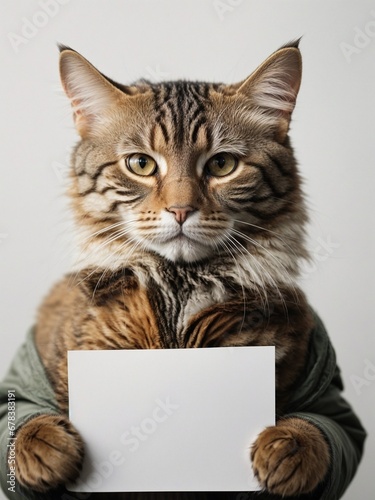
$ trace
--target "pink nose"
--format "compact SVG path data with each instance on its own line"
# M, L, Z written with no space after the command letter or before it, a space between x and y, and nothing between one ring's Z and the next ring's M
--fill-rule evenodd
M174 213L177 222L181 225L185 222L189 214L195 210L193 207L189 206L181 206L183 207L177 206L174 206L167 208L167 211Z

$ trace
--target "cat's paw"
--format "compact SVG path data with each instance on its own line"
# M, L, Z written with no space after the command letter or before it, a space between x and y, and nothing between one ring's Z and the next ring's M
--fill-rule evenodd
M283 496L292 496L312 492L325 477L328 471L330 462L330 454L328 445L318 428L306 421L298 418L288 418L278 422L277 426L266 428L258 437L252 447L251 456L254 472L260 483L268 492Z
M25 423L18 431L16 437L16 478L20 484L36 491L43 492L78 478L82 464L84 452L83 441L68 419L63 416L41 415Z

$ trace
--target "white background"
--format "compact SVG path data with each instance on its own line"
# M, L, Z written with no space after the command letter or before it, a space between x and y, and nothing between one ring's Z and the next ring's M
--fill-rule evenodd
M302 286L326 324L336 349L346 388L346 396L355 408L370 434L375 430L375 373L365 372L366 359L375 364L373 325L374 294L373 267L374 243L373 204L374 174L375 2L362 0L188 0L78 0L62 1L46 18L41 7L47 0L19 0L1 4L1 102L0 283L1 289L0 332L1 338L0 375L4 374L16 349L34 320L36 308L52 284L68 270L72 261L71 229L64 195L69 150L77 138L73 126L68 102L59 89L57 41L72 46L110 77L125 83L144 77L153 80L180 78L233 82L244 78L273 51L289 40L303 35L301 46L304 63L304 75L291 132L303 177L311 216L310 247L315 257L315 264L305 268ZM373 438L368 440L364 460L344 499L372 500L374 492L373 465L375 461L375 444ZM370 36L357 35L366 29Z

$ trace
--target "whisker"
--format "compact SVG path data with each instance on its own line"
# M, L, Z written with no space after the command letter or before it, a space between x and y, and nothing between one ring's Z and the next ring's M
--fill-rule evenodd
M292 290L297 290L297 285L294 279L290 277L290 274L283 264L274 256L261 245L257 244L262 248L284 269L285 273L283 277L283 281L287 282L289 287L290 286ZM254 256L251 256L257 260L257 265L261 266L266 275L270 281L270 283L274 286L275 290L278 294L284 306L284 308L287 312L287 307L283 295L280 290L279 285L276 280L262 265ZM242 235L242 233L237 231L237 232L241 237L247 235ZM253 241L250 237L251 243L258 243ZM289 278L286 281L285 278Z
M273 279L266 270L259 262L257 258L249 252L249 250L238 241L234 236L229 233L227 236L235 247L240 251L243 256L247 254L250 256L251 260L256 267L260 267L266 275L270 276L272 285L277 286ZM252 264L251 270L256 280L252 282L256 287L258 293L261 298L264 296L265 302L268 306L267 288L265 283L263 274L258 272ZM263 305L264 308L266 307ZM263 301L262 299L262 305Z
M243 238L255 246L262 249L265 253L281 267L289 275L288 270L285 265L284 263L265 247L260 243L254 239L250 237L244 233L235 229L232 229L232 232Z
M125 227L124 229L113 232L110 237L103 242L99 245L95 246L93 250L88 253L88 248L82 249L80 253L76 259L76 266L82 258L87 258L90 254L94 254L101 250L113 242L121 238L131 232L133 228ZM75 281L81 269L78 269L75 274L70 281ZM121 225L129 225L133 223L132 221L124 221ZM110 254L104 259L103 263L107 261L109 258L113 258L113 254ZM95 273L97 269L94 269L85 279L89 278L93 274ZM117 251L121 249L121 245L120 248L117 248ZM80 284L82 280L77 283Z
M245 288L243 283L241 274L243 274L243 270L242 273L237 260L230 248L231 241L228 241L229 245L229 247L226 243L226 241L223 241L219 244L223 245L230 254L237 268L242 294L243 302L243 313L241 325L239 331L240 332L241 332L245 321L246 315L246 299ZM215 247L217 247L217 245L215 242Z
M125 253L121 255L121 266L124 267L130 259L130 258L134 253L136 249L139 245L143 243L142 241L139 241L135 238L131 238L121 243L123 244L119 246L118 250L123 250L127 245L130 246L132 251L126 255ZM88 279L100 269L111 270L113 273L113 269L107 268L104 266L109 259L113 258L113 254L108 254L102 261L100 266L98 266L92 271L78 282L77 285L81 284ZM127 258L124 262L123 258L126 256ZM133 245L133 242L136 242L136 245ZM102 279L102 276L98 282Z
M97 231L82 238L81 242L83 243L88 240L94 238L94 237L109 231L115 228L121 226L123 226L127 223L124 221L120 221L105 227ZM133 220L136 221L136 219Z
M255 224L239 220L240 219L233 219L235 222L249 226L269 233L275 236L282 242L285 247L289 249L293 255L297 256L295 251L293 247L288 244L285 240L285 236L280 233L270 230L261 226L255 225ZM289 236L288 237L290 240L298 242L300 240L296 237L293 237Z

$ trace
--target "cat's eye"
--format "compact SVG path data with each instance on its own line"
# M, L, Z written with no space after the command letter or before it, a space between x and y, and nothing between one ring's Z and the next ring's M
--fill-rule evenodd
M229 153L218 153L209 159L206 164L205 167L208 174L217 177L222 177L227 175L233 172L236 168L238 164L238 160L233 154Z
M157 165L154 159L150 156L145 154L139 153L135 153L128 156L125 161L128 169L134 173L141 176L150 176L154 174L157 168Z

